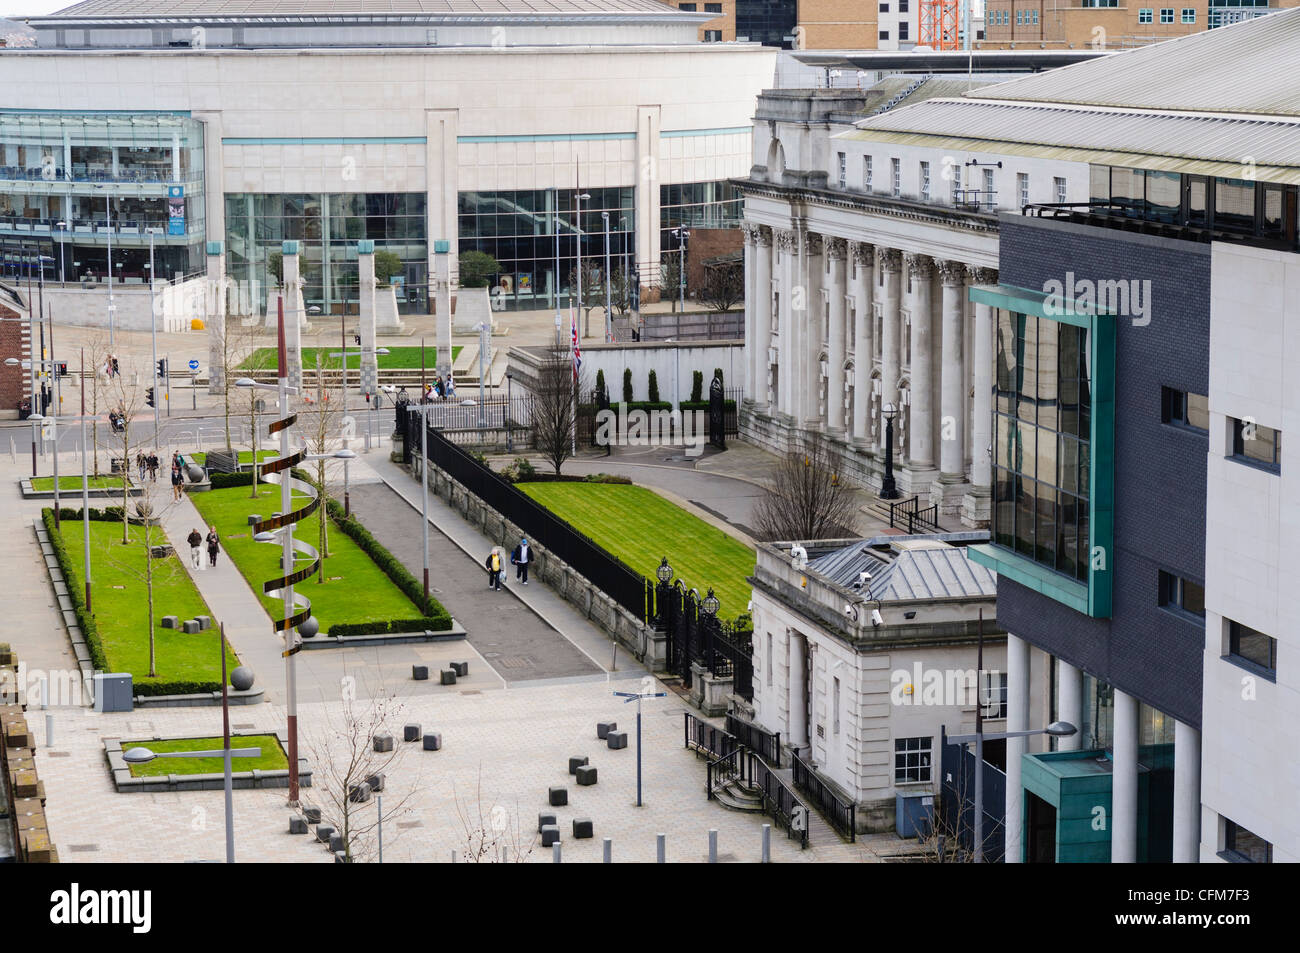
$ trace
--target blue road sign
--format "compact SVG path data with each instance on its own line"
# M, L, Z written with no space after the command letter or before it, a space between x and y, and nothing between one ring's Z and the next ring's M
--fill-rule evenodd
M198 359L191 359L188 363L189 368L192 370L197 370L200 365Z

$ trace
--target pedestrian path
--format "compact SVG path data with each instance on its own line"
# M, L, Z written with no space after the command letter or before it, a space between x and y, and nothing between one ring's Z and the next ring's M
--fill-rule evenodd
M513 632L506 616L485 618L489 631L498 637L499 647L489 648L474 630L471 621L462 620L475 645L487 651L500 651L499 670L507 679L538 678L606 672L617 678L641 677L648 671L621 647L615 662L613 640L546 585L537 580L525 588L509 577L504 593L488 593L483 562L494 543L431 491L428 504L430 522L440 535L431 538L431 577L441 571L452 574L448 545L458 548L469 561L468 592L483 591L479 604L491 599L513 599L533 613L555 635L529 644L527 633L539 632L533 625ZM421 501L420 484L384 455L372 453L353 462L353 467L368 468L415 511L415 520L395 508L370 505L377 513L390 512L385 538L378 527L371 527L379 539L406 562L418 579L422 570L422 547L419 532L403 533L402 526L418 530ZM453 575L440 576L435 584L446 591L463 570L456 568ZM526 652L514 652L521 638L533 648ZM519 664L512 656L532 656L537 662ZM588 664L578 664L571 651L575 648Z

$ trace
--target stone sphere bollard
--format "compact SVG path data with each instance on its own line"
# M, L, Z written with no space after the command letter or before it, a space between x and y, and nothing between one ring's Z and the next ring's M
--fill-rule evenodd
M230 684L237 691L248 691L253 685L255 681L255 676L251 669L246 666L242 665L235 668L230 675Z

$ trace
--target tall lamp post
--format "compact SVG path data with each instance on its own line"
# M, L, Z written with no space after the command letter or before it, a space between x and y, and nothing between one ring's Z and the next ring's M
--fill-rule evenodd
M591 198L590 193L580 193L575 196L575 212L576 288L577 316L581 319L583 306L582 293L582 241L581 212L581 202ZM583 337L589 336L589 327L584 322Z
M604 228L604 244L605 260L604 265L605 277L605 342L609 344L612 340L611 293L610 258L610 217L608 211L602 211L601 215Z
M885 468L879 499L897 499L901 496L896 486L893 472L893 421L898 412L892 403L888 402L882 406L882 415L885 420L886 442Z
M59 250L60 284L65 284L65 269L64 264L67 222L63 221L56 222L56 227L59 231Z
M504 414L505 423L507 431L507 452L512 454L513 450L511 413L512 407L512 382L513 374L508 371L506 375L507 379L507 402Z
M679 251L679 284L680 312L684 313L684 298L686 286L685 257L687 239L690 235L690 230L683 226L672 230L672 234L678 239Z
M155 235L157 231L157 227L151 226L147 228L149 233L149 267L151 331L153 366L153 387L155 395L159 395L158 386L159 368L157 354L157 346L156 311L154 299L155 289ZM155 426L154 441L156 446L159 438L159 416L158 407L159 401L156 396L154 402L154 418Z

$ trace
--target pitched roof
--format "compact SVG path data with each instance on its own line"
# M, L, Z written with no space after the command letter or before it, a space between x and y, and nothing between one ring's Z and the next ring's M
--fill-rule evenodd
M103 18L108 19L151 18L184 18L206 20L236 17L400 16L404 15L489 17L503 15L567 16L600 15L683 16L679 10L656 0L84 0L50 15L51 19Z
M872 573L869 582L858 591L863 597L884 602L906 602L931 599L996 597L996 575L986 568L967 559L964 547L951 545L935 537L879 537L855 542L810 560L807 567L840 586L855 588L863 571ZM871 546L887 541L896 553L891 559L871 552Z

